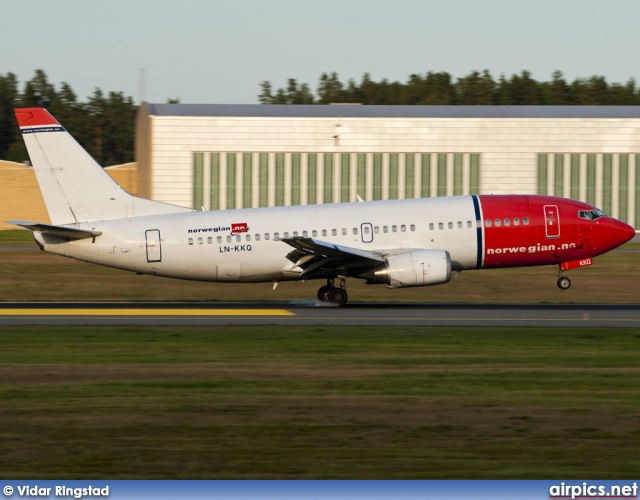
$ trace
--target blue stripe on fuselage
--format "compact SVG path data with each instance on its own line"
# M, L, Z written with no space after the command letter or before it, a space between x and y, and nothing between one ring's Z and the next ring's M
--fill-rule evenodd
M481 224L476 228L477 234L477 258L476 269L481 269L483 251L482 228ZM477 227L478 225L477 221L481 221L481 217L479 204L479 200L477 195L472 195L472 198L474 206Z

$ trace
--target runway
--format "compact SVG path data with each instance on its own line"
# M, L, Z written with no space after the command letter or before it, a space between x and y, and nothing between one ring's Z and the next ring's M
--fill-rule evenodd
M560 305L538 304L534 305L476 304L395 304L375 303L349 304L341 308L328 306L315 300L275 303L29 303L0 304L0 326L31 325L135 325L156 326L160 325L205 326L249 325L295 325L412 326L496 326L603 327L640 327L640 305L604 305L582 304Z

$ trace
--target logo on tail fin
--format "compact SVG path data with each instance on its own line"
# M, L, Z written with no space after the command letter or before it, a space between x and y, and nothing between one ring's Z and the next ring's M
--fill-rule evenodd
M21 109L17 109L15 113L22 133L26 134L48 132L64 132L65 130L49 112L42 108L25 108Z

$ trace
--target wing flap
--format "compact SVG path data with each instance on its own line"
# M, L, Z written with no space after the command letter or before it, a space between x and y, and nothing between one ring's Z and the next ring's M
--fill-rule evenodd
M296 249L322 255L331 258L356 258L368 260L372 263L379 263L384 262L384 258L380 254L373 252L335 244L318 240L311 238L298 237L296 238L283 238L282 241L288 244Z
M384 258L378 253L316 240L312 238L297 237L280 239L295 249L286 256L293 264L292 269L300 269L300 278L307 278L314 274L320 274L335 271L343 271L353 268L371 267L384 262Z

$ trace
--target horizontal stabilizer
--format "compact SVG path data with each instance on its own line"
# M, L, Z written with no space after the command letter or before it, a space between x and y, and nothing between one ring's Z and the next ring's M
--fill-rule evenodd
M46 235L73 240L97 237L103 233L101 231L81 229L71 227L50 225L48 224L23 221L8 221L8 223L26 228L26 229Z

